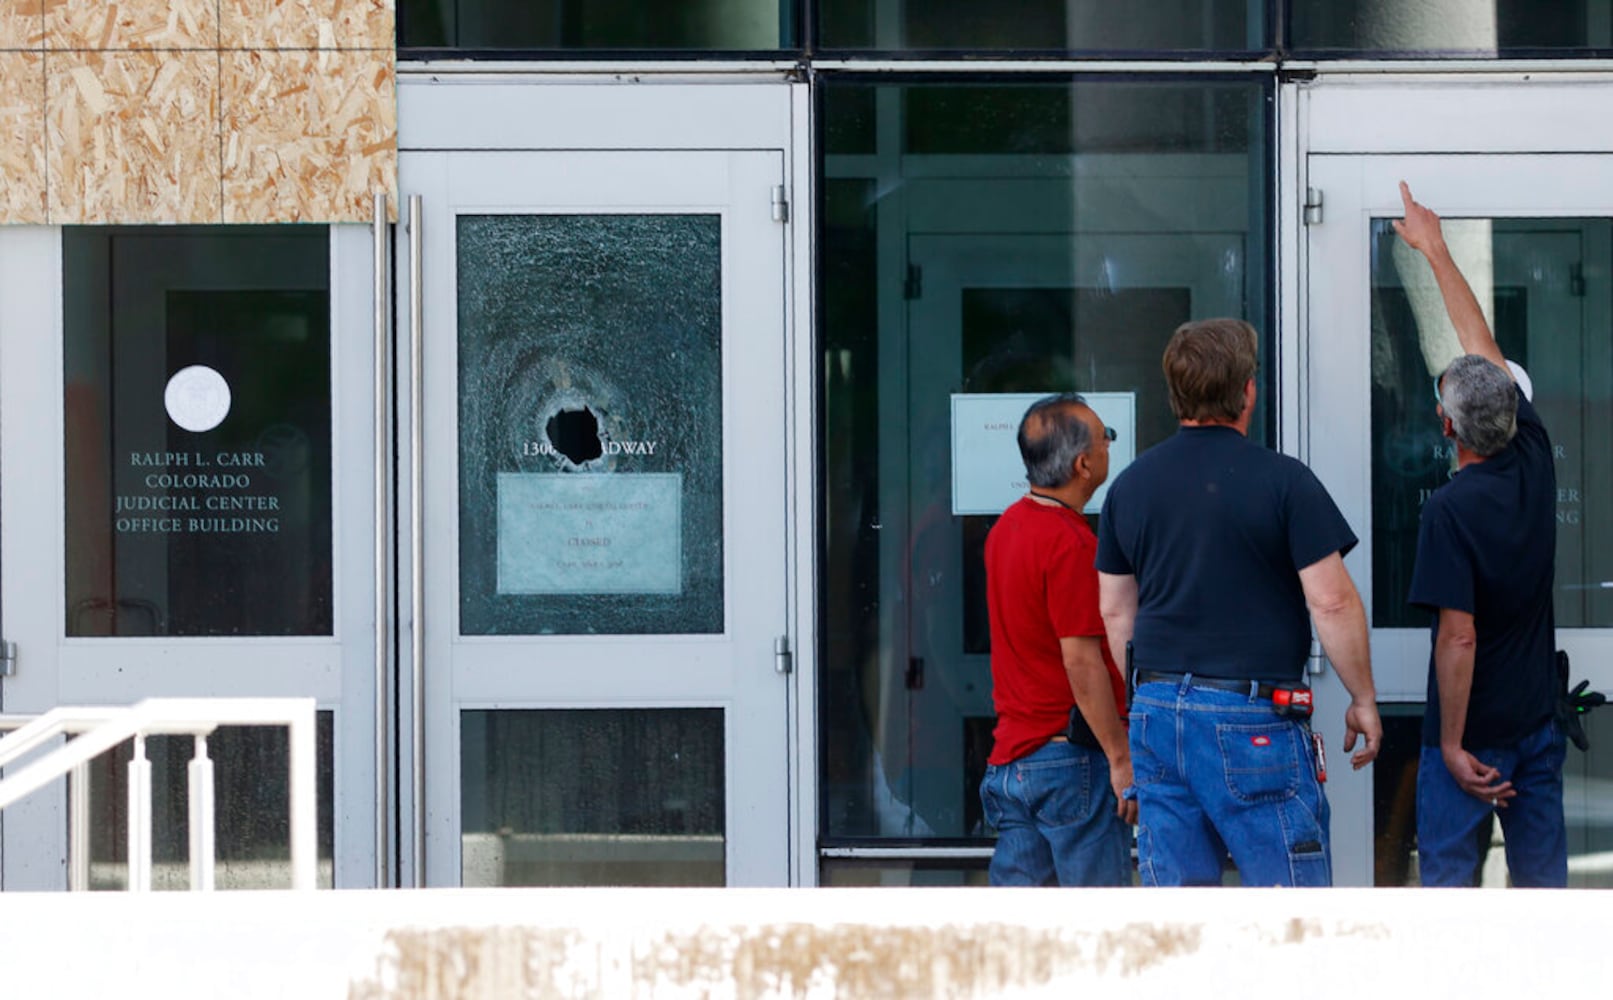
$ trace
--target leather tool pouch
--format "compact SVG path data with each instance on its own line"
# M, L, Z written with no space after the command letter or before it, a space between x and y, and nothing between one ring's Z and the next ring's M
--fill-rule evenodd
M1101 750L1101 745L1077 706L1071 708L1067 725L1064 734L1071 744L1093 750Z

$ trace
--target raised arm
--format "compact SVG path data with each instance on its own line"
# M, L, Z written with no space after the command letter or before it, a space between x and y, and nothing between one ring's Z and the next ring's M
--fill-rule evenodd
M1392 222L1394 230L1406 244L1421 253L1430 265L1446 309L1464 352L1483 356L1511 375L1472 289L1456 264L1446 244L1439 216L1413 199L1406 182L1401 181L1400 188L1405 213L1403 218Z

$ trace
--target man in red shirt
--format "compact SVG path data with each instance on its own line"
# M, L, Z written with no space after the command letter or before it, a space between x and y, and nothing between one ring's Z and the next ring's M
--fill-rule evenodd
M1018 442L1030 490L1004 512L989 534L985 550L994 702L998 718L988 767L980 791L985 817L999 834L989 873L992 885L1131 885L1129 824L1136 822L1136 802L1129 795L1133 771L1124 723L1125 684L1110 654L1099 609L1095 535L1080 512L1108 475L1109 443L1115 437L1077 393L1049 396L1031 405L1020 423Z

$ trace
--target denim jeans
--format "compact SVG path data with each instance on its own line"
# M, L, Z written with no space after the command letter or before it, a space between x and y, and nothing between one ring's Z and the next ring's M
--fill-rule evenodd
M999 832L989 871L991 886L1115 886L1132 884L1129 830L1116 814L1117 802L1110 783L1107 759L1101 751L1053 741L1009 764L989 766L979 788L985 820Z
M1275 715L1271 701L1240 693L1182 683L1144 683L1137 688L1130 720L1130 741L1139 807L1139 868L1143 885L1221 885L1223 856L1229 851L1245 886L1330 886L1329 807L1317 776L1308 725Z
M1505 836L1506 855L1513 885L1521 887L1564 887L1567 880L1562 771L1566 752L1565 736L1555 720L1550 720L1512 747L1469 751L1482 762L1499 770L1502 781L1511 781L1517 794L1501 809L1465 793L1450 775L1438 746L1421 748L1417 789L1417 828L1421 882L1425 886L1474 886L1489 841L1480 842L1480 828L1487 830L1491 812L1498 814Z

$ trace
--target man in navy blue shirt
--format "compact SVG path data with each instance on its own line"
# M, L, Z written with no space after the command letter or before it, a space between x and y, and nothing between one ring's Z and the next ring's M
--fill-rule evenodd
M1470 287L1447 250L1438 215L1416 202L1402 182L1405 217L1393 225L1400 237L1428 260L1465 354L1450 365L1439 379L1437 413L1445 436L1455 442L1458 470L1423 506L1409 601L1435 612L1418 782L1417 821L1421 881L1430 886L1473 885L1488 845L1480 842L1494 812L1501 817L1511 878L1518 886L1557 887L1566 885L1566 838L1562 799L1565 737L1554 719L1556 691L1553 606L1555 534L1555 482L1551 441L1535 409L1516 385Z
M1308 715L1290 712L1283 701L1310 706L1305 680L1312 622L1352 700L1346 712L1346 751L1365 738L1352 761L1358 769L1376 757L1381 740L1364 608L1342 560L1358 539L1318 480L1301 462L1247 440L1254 404L1258 338L1251 325L1233 318L1183 324L1166 347L1163 365L1179 433L1145 452L1114 481L1102 510L1097 557L1101 612L1117 661L1131 639L1136 686L1129 733L1139 816L1139 868L1145 885L1220 885L1222 860L1229 851L1246 885L1330 885L1329 812Z

